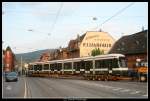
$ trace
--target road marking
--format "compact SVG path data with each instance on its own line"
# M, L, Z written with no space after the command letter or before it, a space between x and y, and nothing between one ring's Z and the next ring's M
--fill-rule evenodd
M115 90L121 90L123 88L115 88L117 89L112 89Z
M25 87L24 98L28 97L27 96L27 89L26 84L26 80L24 78L25 83Z
M146 95L142 95L148 97L148 94L144 94Z
M12 89L11 86L7 86L6 88L7 90L11 90Z
M127 92L131 90L128 89L124 89L126 90L122 90L119 92Z
M51 90L53 90L53 88L48 88Z
M141 91L136 91L134 92L129 93L131 94L136 94L140 92Z

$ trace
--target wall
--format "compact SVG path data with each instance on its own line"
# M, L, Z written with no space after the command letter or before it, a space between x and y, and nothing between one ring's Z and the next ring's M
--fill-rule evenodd
M136 59L140 59L139 58L143 60L147 60L147 54L146 53L144 54L138 54L126 55L127 62L128 68L135 68L136 64L135 66L136 62Z
M104 32L87 32L85 36L80 45L80 57L86 56L90 56L91 55L91 51L96 48L99 48L100 50L104 50L104 53L107 54L110 49L113 45L115 41L108 33Z

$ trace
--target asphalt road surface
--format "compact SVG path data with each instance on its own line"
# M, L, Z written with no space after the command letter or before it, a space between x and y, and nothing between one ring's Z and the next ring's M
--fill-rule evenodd
M118 81L90 81L86 80L68 79L62 79L50 78L30 77L20 77L18 82L5 82L4 78L3 81L3 95L2 93L3 98L148 98L148 87L147 83L136 82Z

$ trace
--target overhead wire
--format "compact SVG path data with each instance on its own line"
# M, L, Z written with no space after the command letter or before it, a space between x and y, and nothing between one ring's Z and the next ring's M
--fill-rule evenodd
M51 28L51 32L54 30L56 23L58 19L58 17L63 6L63 3L61 2L60 6L56 15L56 17L53 24L52 24Z
M134 4L134 2L130 4L125 7L117 12L112 16L106 20L102 23L99 25L101 26L105 23L112 19L114 17L121 13L128 8Z

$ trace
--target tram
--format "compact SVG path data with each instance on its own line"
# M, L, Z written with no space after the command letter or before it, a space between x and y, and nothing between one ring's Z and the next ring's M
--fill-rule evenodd
M29 76L49 76L51 77L55 75L55 76L57 75L58 77L65 76L74 76L72 75L81 76L85 78L85 79L92 80L118 80L124 77L127 77L128 75L128 68L126 63L125 56L121 54L107 54L105 55L101 55L86 57L75 58L60 60L55 60L43 62L34 62L29 64Z

